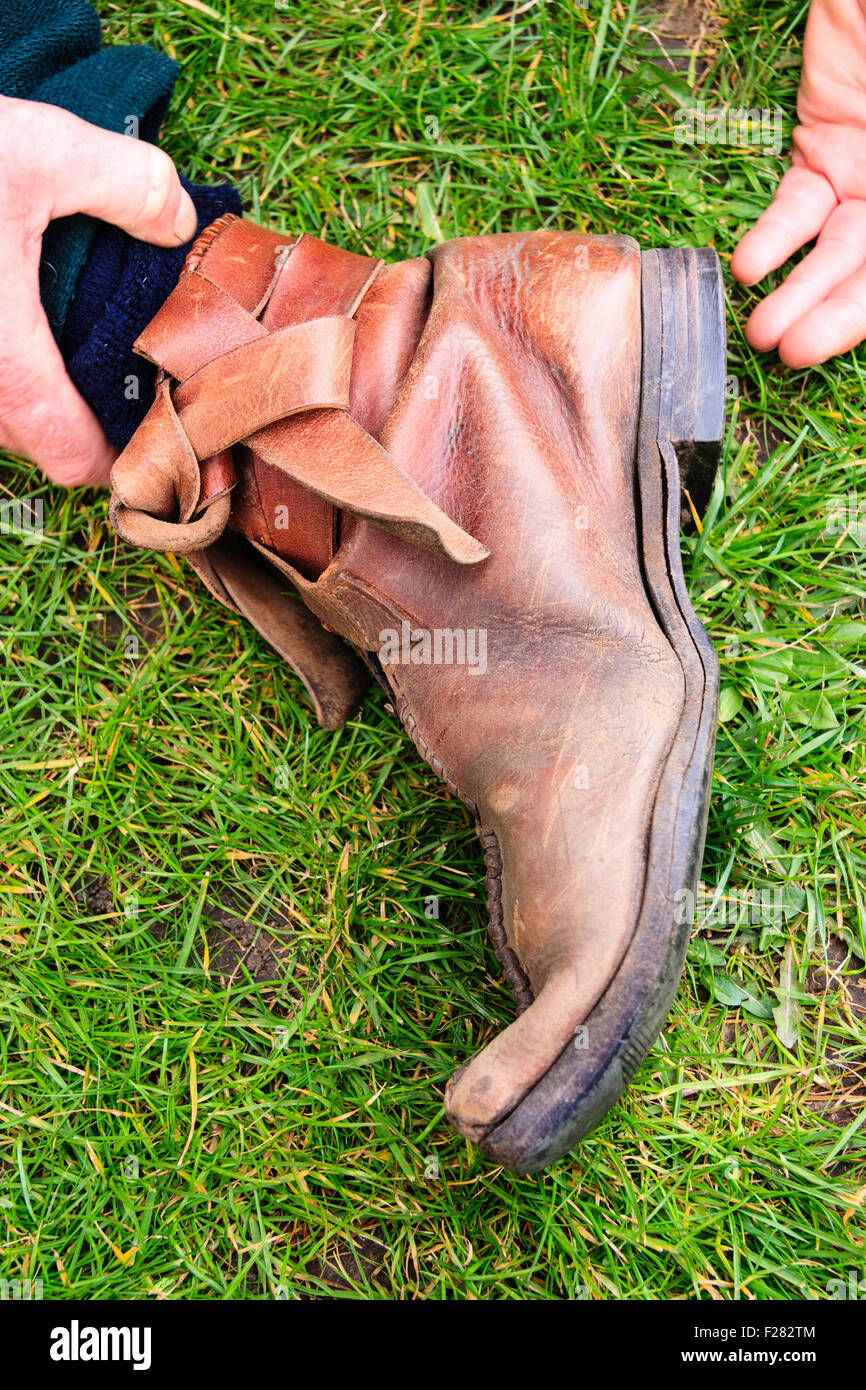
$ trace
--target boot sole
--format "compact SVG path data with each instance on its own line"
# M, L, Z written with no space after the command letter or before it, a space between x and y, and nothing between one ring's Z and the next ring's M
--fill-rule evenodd
M650 830L648 861L641 911L631 942L613 980L569 1045L516 1108L484 1137L479 1146L489 1158L520 1174L534 1173L562 1156L597 1125L628 1086L664 1025L682 975L693 917L706 833L718 704L718 661L713 648L688 599L680 551L682 488L687 489L696 509L708 500L724 430L725 332L723 287L718 259L710 249L674 249L642 252L643 355L636 469L644 579L660 625L682 665L685 682L684 708L658 787Z

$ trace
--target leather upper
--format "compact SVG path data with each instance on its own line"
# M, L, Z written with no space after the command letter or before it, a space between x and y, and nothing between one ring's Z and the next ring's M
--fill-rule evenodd
M438 247L426 257L387 266L304 237L294 241L234 219L218 223L138 346L165 371L151 415L115 467L113 514L120 533L133 541L188 551L214 593L252 618L297 667L323 710L330 681L339 690L328 718L345 717L363 682L330 643L337 632L362 653L382 657L383 633L484 633L485 666L409 659L379 663L405 727L430 764L478 815L488 852L491 917L498 953L527 1010L456 1078L448 1098L453 1119L476 1138L509 1111L548 1067L599 998L627 947L640 909L645 851L656 789L684 702L683 672L646 595L636 529L634 453L640 390L640 251L632 239L545 231L460 239ZM285 576L328 631L271 635L279 588L275 574Z

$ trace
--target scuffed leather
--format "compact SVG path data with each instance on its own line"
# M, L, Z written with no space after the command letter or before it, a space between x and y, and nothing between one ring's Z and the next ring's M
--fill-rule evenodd
M477 816L487 852L491 923L497 950L526 1010L451 1081L446 1105L457 1128L478 1139L512 1109L552 1064L605 989L628 947L640 909L647 842L656 789L684 705L683 671L647 599L636 536L634 454L640 383L640 252L631 238L547 232L465 238L439 246L425 258L388 267L347 265L302 237L273 272L277 235L231 221L217 229L140 344L177 384L170 400L162 387L154 411L115 468L113 514L136 508L162 524L194 525L230 499L229 526L251 542L250 558L289 579L313 614L362 653L376 653L386 629L485 631L487 670L482 676L458 665L391 664L383 669L399 716L422 755ZM196 484L179 429L195 457L232 448L230 464L201 464L217 474L222 491ZM400 512L383 458L412 482L412 518ZM421 532L419 498L440 517L437 550ZM282 350L297 325L303 326L312 360ZM242 608L242 568L235 553L231 597ZM377 518L371 495L388 496L390 515ZM246 602L246 615L262 617L261 597ZM277 508L286 505L290 524L276 528ZM299 395L315 407L288 414ZM272 402L281 420L263 423Z
M120 534L137 543L146 523L139 516L133 537L131 513L150 514L146 493L152 475L158 519L165 519L167 478L176 483L174 508L183 527L191 521L190 503L201 491L189 470L239 443L247 449L246 501L255 511L254 488L265 467L283 478L279 496L287 528L303 544L294 511L298 485L330 506L374 519L379 526L465 565L479 562L488 552L426 497L383 447L349 414L349 388L355 328L351 314L379 266L306 237L286 248L275 234L232 218L204 254L194 253L192 265L136 345L177 383L167 392L163 376L154 409L113 467L114 521ZM265 258L278 267L263 297L252 310L230 300L224 284L234 285L238 265ZM214 351L214 321L230 336L216 356L204 358L199 339L188 327L204 315L203 336ZM301 317L294 268L298 260L312 280L306 309L313 317ZM165 529L153 528L153 548L201 549L189 530L178 533L174 547L164 544ZM260 502L252 538L261 541L270 527ZM237 511L234 523L242 529L244 516Z

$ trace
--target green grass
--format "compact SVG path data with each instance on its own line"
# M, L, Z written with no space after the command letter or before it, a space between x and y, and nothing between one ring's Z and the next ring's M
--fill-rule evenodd
M374 694L343 731L320 731L297 682L254 632L216 607L181 561L126 550L112 536L105 495L63 494L11 459L1 475L9 495L45 498L45 539L0 535L2 860L0 1171L0 1277L42 1279L46 1298L334 1297L727 1299L827 1297L827 1281L863 1270L866 1133L864 1118L864 590L866 401L863 351L804 374L751 354L741 332L749 295L734 289L729 320L733 398L725 458L702 537L686 542L691 594L722 655L723 707L703 884L734 898L778 890L783 906L773 922L699 920L683 984L666 1029L627 1097L575 1154L535 1179L493 1170L445 1123L440 1100L447 1076L513 1016L486 933L481 857L468 815L422 764ZM304 3L283 12L258 0L101 5L110 41L168 45L184 66L164 134L168 151L196 178L236 178L254 216L376 254L417 255L434 237L545 225L631 233L647 245L713 244L724 259L768 195L783 162L757 148L690 149L672 139L678 101L794 109L804 5L732 3L724 15L705 10L669 74L652 23L621 4L476 6ZM256 934L262 978L225 970L227 938ZM847 530L834 523L835 499L852 495Z

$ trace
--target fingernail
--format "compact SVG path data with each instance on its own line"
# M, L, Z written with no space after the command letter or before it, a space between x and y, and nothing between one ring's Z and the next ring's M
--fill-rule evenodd
M184 243L192 239L195 234L198 220L195 207L188 193L183 189L173 231L179 243Z

